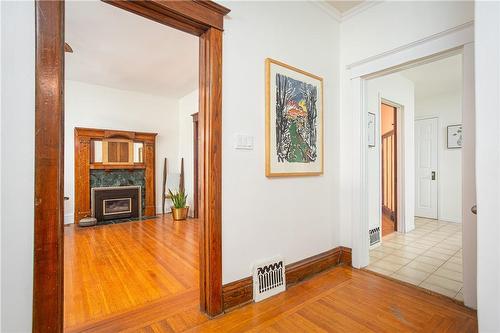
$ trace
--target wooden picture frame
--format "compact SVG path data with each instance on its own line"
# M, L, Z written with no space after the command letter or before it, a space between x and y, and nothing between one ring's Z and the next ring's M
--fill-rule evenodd
M458 149L462 148L463 142L463 133L462 124L454 124L456 125L451 125L447 126L447 148L450 149Z
M368 112L367 132L368 134L367 143L368 141L368 147L375 147L376 145L376 116L374 113Z
M323 78L273 59L267 58L265 62L266 68L266 177L275 177L314 176L322 175L324 166L323 85Z

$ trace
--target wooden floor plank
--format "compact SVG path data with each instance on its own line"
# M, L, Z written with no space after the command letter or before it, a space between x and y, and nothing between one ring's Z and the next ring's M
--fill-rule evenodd
M73 225L65 228L65 278L64 323L66 328L75 327L141 306L153 301L182 294L188 291L198 290L199 286L198 224L198 220L173 222L169 214L160 218L149 220L82 228Z
M142 332L147 333L176 332L286 332L477 332L477 316L475 311L467 308L445 297L433 295L423 290L388 279L366 271L353 269L345 266L332 269L290 288L285 292L262 302L250 304L211 320L199 312L198 279L197 225L195 221L175 224L165 218L151 221L112 226L118 228L69 229L65 236L68 241L65 248L67 259L75 266L65 267L66 275L65 291L70 291L65 296L65 318L78 323L66 328L66 332Z

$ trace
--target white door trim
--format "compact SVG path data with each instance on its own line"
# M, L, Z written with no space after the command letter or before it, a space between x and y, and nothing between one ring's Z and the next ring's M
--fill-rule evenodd
M474 67L473 53L474 29L473 22L465 24L385 53L348 66L351 88L351 95L353 123L360 125L352 129L351 142L357 148L352 151L352 195L351 199L352 237L352 265L356 268L361 268L369 265L368 208L367 171L367 114L364 99L367 79L382 76L405 68L409 68L447 56L451 53L463 53L463 60L464 74L468 74L466 69ZM475 286L464 287L464 300L475 300L476 296ZM464 89L471 89L471 92L464 93L464 106L470 105L470 100L465 100L474 96L473 85L464 85ZM476 270L471 267L464 266L464 272L469 270L469 274L476 274ZM475 302L465 301L467 306L475 307ZM473 108L464 107L463 110L475 112ZM468 78L464 76L464 81Z
M476 148L477 144L476 139L475 87L474 60L474 45L470 43L463 46L463 71L462 120L464 131L464 144L462 150L462 237L463 259L463 283L464 305L477 309L477 217L470 210L472 206L476 204ZM472 141L475 144L468 144Z
M472 21L466 23L411 43L383 53L351 64L347 66L351 79L368 76L381 76L393 72L399 71L405 68L410 68L420 64L435 61L438 56L447 57L449 52L453 51L460 52L464 45L474 41L474 22Z

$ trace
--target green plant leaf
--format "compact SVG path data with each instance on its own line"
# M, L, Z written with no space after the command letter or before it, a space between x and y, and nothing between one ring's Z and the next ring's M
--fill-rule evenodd
M186 208L187 196L183 191L171 192L173 191L169 189L169 194L172 201L173 206L176 208Z

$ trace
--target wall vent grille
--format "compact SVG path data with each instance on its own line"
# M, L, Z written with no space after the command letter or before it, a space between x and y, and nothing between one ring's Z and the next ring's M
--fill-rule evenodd
M370 242L370 246L372 246L380 242L380 227L378 227L371 229L369 232Z
M282 292L286 290L285 269L284 261L280 258L274 258L274 259L259 263L254 266L253 275L254 300L257 302Z

